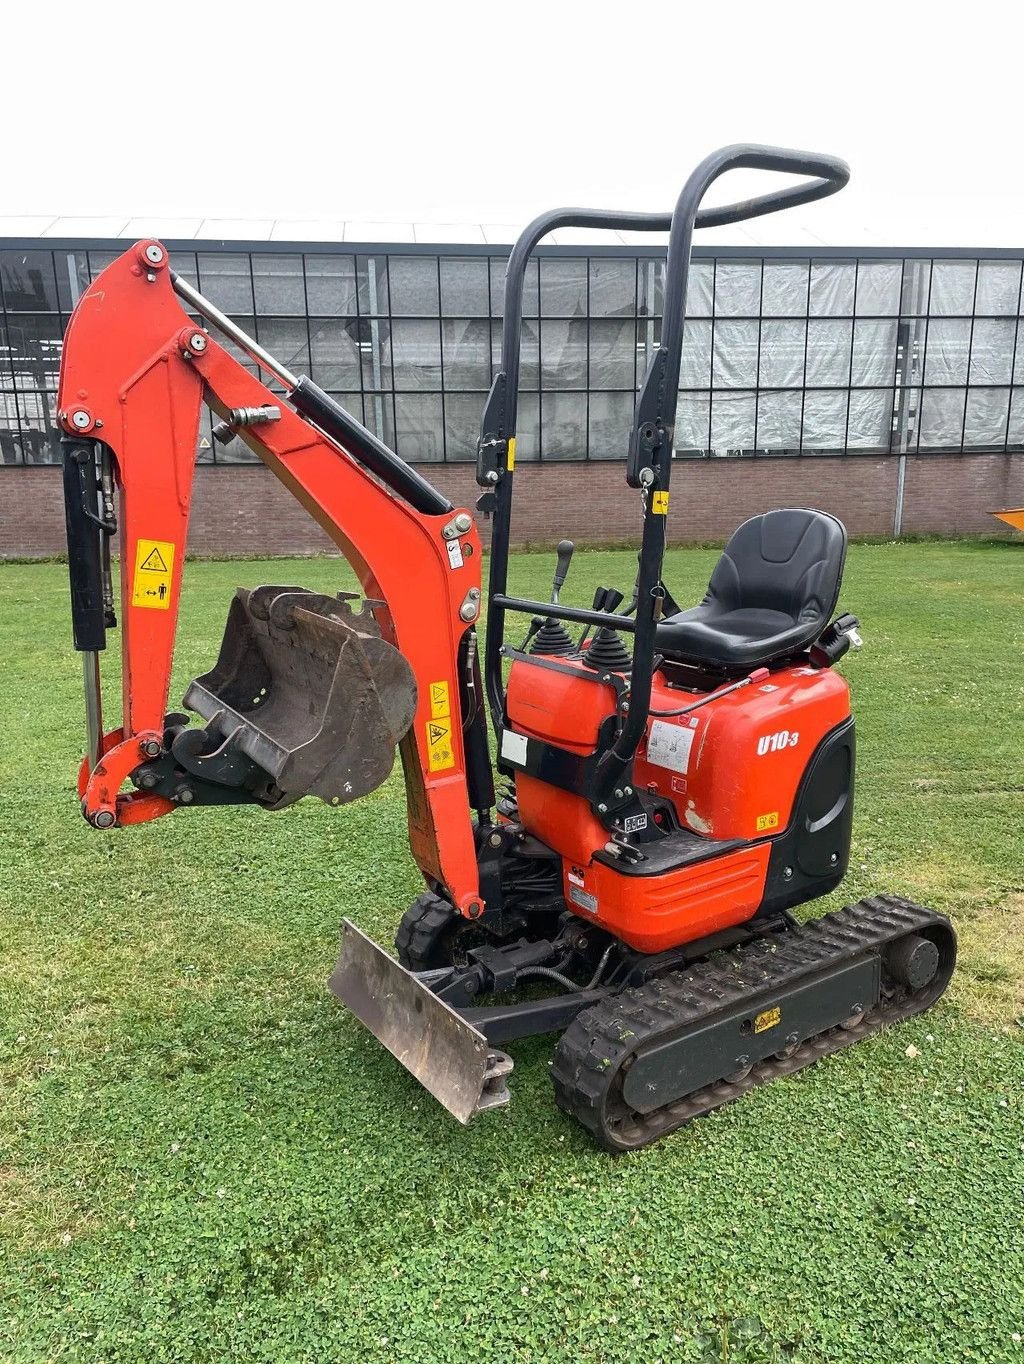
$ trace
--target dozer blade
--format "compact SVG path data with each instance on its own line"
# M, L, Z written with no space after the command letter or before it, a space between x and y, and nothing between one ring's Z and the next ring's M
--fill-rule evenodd
M509 1057L491 1047L486 1038L347 919L343 921L341 953L328 983L331 991L417 1080L464 1125L478 1112L510 1102L506 1079L514 1065Z
M352 801L378 788L392 770L396 746L412 724L416 702L416 683L409 665L396 648L382 639L367 602L357 614L346 599L286 586L263 586L250 591L239 588L232 601L217 664L189 685L183 704L207 719L206 734L222 755L244 754L267 773L282 794L282 804L311 793L336 806Z

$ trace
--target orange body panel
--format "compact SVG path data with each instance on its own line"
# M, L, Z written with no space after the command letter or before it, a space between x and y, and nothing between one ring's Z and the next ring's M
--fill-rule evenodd
M850 715L848 683L831 670L790 665L773 672L768 679L709 701L691 715L650 718L634 764L634 784L673 803L679 824L709 841L709 859L655 876L629 876L594 859L610 838L585 799L521 771L515 777L519 814L526 829L562 855L566 900L575 912L602 925L639 950L657 952L747 920L761 904L772 839L787 830L802 775L821 740ZM514 731L586 754L595 750L600 723L615 712L615 689L599 682L577 660L559 660L558 670L515 661L509 674L508 719ZM658 673L652 692L652 711L671 711L701 698L672 686ZM747 846L716 856L711 842L742 839Z

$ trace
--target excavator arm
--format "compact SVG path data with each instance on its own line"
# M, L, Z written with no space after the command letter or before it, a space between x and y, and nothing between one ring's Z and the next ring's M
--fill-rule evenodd
M426 879L469 918L483 910L471 809L481 820L493 801L474 635L481 597L480 541L470 514L447 500L307 378L293 375L171 270L166 247L153 240L140 242L111 264L83 294L67 326L59 389L75 646L84 656L88 746L78 782L84 816L100 829L152 820L185 804L249 800L274 808L312 791L335 805L357 797L384 781L400 747L407 790L411 850ZM189 688L185 702L208 721L198 728L167 707L203 403L269 467L327 533L356 572L365 602L358 613L347 600L287 587L264 587L235 596L218 664ZM115 619L109 549L115 530L120 540L121 726L103 729L98 659ZM207 330L208 323L286 390L279 397Z

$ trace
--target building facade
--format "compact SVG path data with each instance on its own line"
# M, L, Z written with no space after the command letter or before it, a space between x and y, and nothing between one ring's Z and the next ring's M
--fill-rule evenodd
M671 531L676 539L720 538L748 511L796 500L832 508L862 534L988 530L990 509L1024 499L1024 330L1022 326L1022 252L746 251L719 247L696 250L692 264L675 443L683 511ZM310 376L385 441L462 503L474 500L472 464L486 392L499 364L505 250L491 246L238 244L169 242L174 268L291 369ZM517 455L537 466L518 479L517 539L529 543L567 532L589 542L630 540L635 516L621 477L634 394L660 339L664 248L542 247L526 281ZM81 290L127 243L48 240L0 241L0 455L1 555L58 552L62 534L54 405L62 330ZM240 440L218 446L206 422L201 432L193 549L199 552L301 552L324 547L319 531L284 505L282 494Z

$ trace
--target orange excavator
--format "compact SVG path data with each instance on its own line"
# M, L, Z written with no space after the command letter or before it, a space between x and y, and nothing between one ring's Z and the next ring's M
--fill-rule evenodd
M108 267L81 297L66 333L59 389L74 642L84 661L88 748L78 777L82 814L98 830L143 822L189 806L253 803L271 812L311 794L339 806L378 788L401 753L411 850L425 885L396 928L397 961L346 920L330 989L459 1120L508 1101L509 1044L529 1034L560 1034L552 1070L556 1101L610 1151L640 1147L772 1078L787 1074L934 1003L949 983L956 941L947 918L895 895L878 895L802 923L792 910L837 888L848 866L853 808L854 728L847 685L834 667L859 637L854 616L837 611L847 535L836 518L811 509L779 509L745 522L729 540L699 605L681 609L662 580L687 280L693 232L825 198L847 183L847 166L833 157L741 144L711 154L689 175L671 215L557 210L528 225L507 262L501 365L484 410L477 466L481 513L492 518L485 657L479 658L477 628L483 606L481 543L473 511L457 507L307 377L292 374L176 273L161 242L142 240ZM508 582L523 285L529 258L546 233L566 226L669 231L661 341L638 393L624 472L642 527L633 592L601 584L588 608L561 602L573 546L560 544L550 601L514 596ZM282 584L236 592L217 662L186 689L181 713L167 707L201 408L219 416L218 437L240 437L322 525L356 573L361 593L332 596ZM723 207L701 208L708 187L733 167L800 175L784 189ZM101 714L100 653L120 619L123 702L119 725L106 728ZM121 599L115 609L110 549L119 534ZM227 342L246 355L268 383L232 355Z

